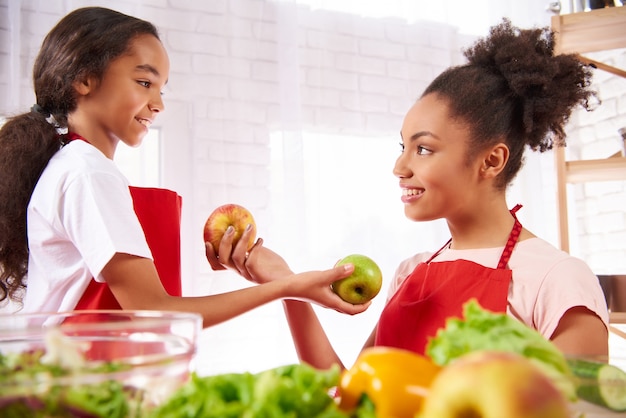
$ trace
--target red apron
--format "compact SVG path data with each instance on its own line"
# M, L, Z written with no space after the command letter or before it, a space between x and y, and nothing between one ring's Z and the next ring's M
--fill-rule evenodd
M170 190L155 188L143 188L130 186L130 190L133 201L134 209L144 232L148 245L152 253L155 266L165 289L171 296L181 296L181 267L180 236L182 197ZM76 310L105 309L122 309L110 290L107 284L98 282L92 279L75 308ZM77 134L69 133L69 140L84 139Z
M133 200L134 209L146 237L147 243L152 253L156 269L166 291L173 296L181 296L181 265L180 242L180 229L182 198L171 190L152 188L143 188L130 186L130 190ZM97 282L92 279L77 305L75 310L104 309L122 309L106 283Z
M182 200L175 192L163 189L130 187L134 208L153 256L155 266L165 289L170 295L181 296L180 241L180 225ZM90 327L86 329L79 328L65 331L75 336L84 332L94 340L84 352L85 358L92 361L119 359L152 354L161 355L166 349L161 341L147 342L136 342L132 344L115 338L99 338L99 331ZM87 288L76 306L75 310L122 310L107 284L96 281L92 278ZM69 319L66 323L88 322L114 320L109 315L99 318L96 313L81 319ZM151 331L163 333L168 330L155 325ZM105 329L102 334L108 334Z
M463 304L474 297L483 308L496 312L506 312L509 286L513 274L507 265L522 228L514 213L522 206L518 205L510 211L515 218L515 222L496 269L486 267L468 260L459 260L430 263L451 241L434 254L427 262L418 264L415 269L406 279L384 308L380 316L374 345L387 346L407 349L424 355L428 339L434 336L439 329L445 326L446 319L450 317L462 317Z

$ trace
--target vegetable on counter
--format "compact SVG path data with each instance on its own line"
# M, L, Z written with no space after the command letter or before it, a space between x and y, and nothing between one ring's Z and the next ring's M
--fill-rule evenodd
M72 384L74 378L82 373L98 374L120 371L129 366L115 363L103 363L97 366L66 367L47 361L43 350L22 353L0 354L0 417L27 417L31 418L64 417L91 417L124 418L135 417L136 408L141 400L141 392L131 392L121 383L113 380L97 381L87 384ZM33 379L38 383L33 386ZM20 385L15 382L25 382ZM7 386L6 381L12 382Z
M293 418L299 417L322 418L374 418L371 405L365 404L351 415L341 412L329 392L338 384L340 373L338 365L327 370L318 370L305 364L293 364L270 369L256 374L248 373L233 373L201 377L196 374L165 403L151 412L149 418L189 418L193 417L212 418Z
M495 313L483 309L473 298L464 305L464 319L449 318L444 328L440 329L435 337L431 339L427 345L426 354L438 365L445 366L457 358L474 351L485 350L498 350L518 353L529 359L549 376L555 384L570 401L577 401L576 385L574 376L563 353L550 341L544 337L538 332L506 314Z
M380 417L407 418L413 418L420 410L424 399L427 395L431 383L441 368L426 357L410 351L396 348L378 346L364 349L351 368L343 372L339 385L340 403L340 408L345 411L352 411L360 405L364 394L375 407L376 415Z
M602 406L614 411L621 412L626 412L626 372L613 365L602 362L582 359L568 359L568 363L574 374L578 379L577 393L580 398L594 404Z

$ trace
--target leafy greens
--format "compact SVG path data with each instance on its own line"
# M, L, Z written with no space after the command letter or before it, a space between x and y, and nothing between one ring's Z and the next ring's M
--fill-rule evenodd
M576 389L572 372L563 353L550 341L544 337L538 332L506 314L494 313L482 308L474 298L464 305L463 319L455 318L449 318L446 322L446 326L438 331L437 335L430 340L426 349L426 354L437 364L444 366L463 355L476 350L499 350L513 352L523 355L534 363L550 377L569 400L577 400Z

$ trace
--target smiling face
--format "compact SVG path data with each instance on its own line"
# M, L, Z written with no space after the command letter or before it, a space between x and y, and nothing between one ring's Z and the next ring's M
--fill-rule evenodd
M69 116L69 129L84 137L111 159L119 140L132 147L138 146L146 134L156 115L164 109L162 98L162 90L166 83L169 75L169 59L161 42L152 35L139 35L131 41L128 53L121 56L110 62L100 81L92 78L76 84L76 90L78 94L76 111Z
M415 103L405 117L401 132L403 151L396 161L394 173L399 179L406 216L413 221L424 221L442 218L465 217L469 209L476 206L478 200L484 198L485 188L480 176L480 158L469 161L468 157L469 145L469 131L464 125L450 118L447 103L435 94L428 94Z

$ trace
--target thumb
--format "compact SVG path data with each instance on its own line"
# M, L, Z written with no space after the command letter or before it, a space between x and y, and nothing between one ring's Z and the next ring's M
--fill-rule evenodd
M339 265L340 266L335 265L331 270L332 274L331 273L331 277L333 280L337 280L345 278L350 276L354 271L354 265L351 263L345 263L347 264Z

